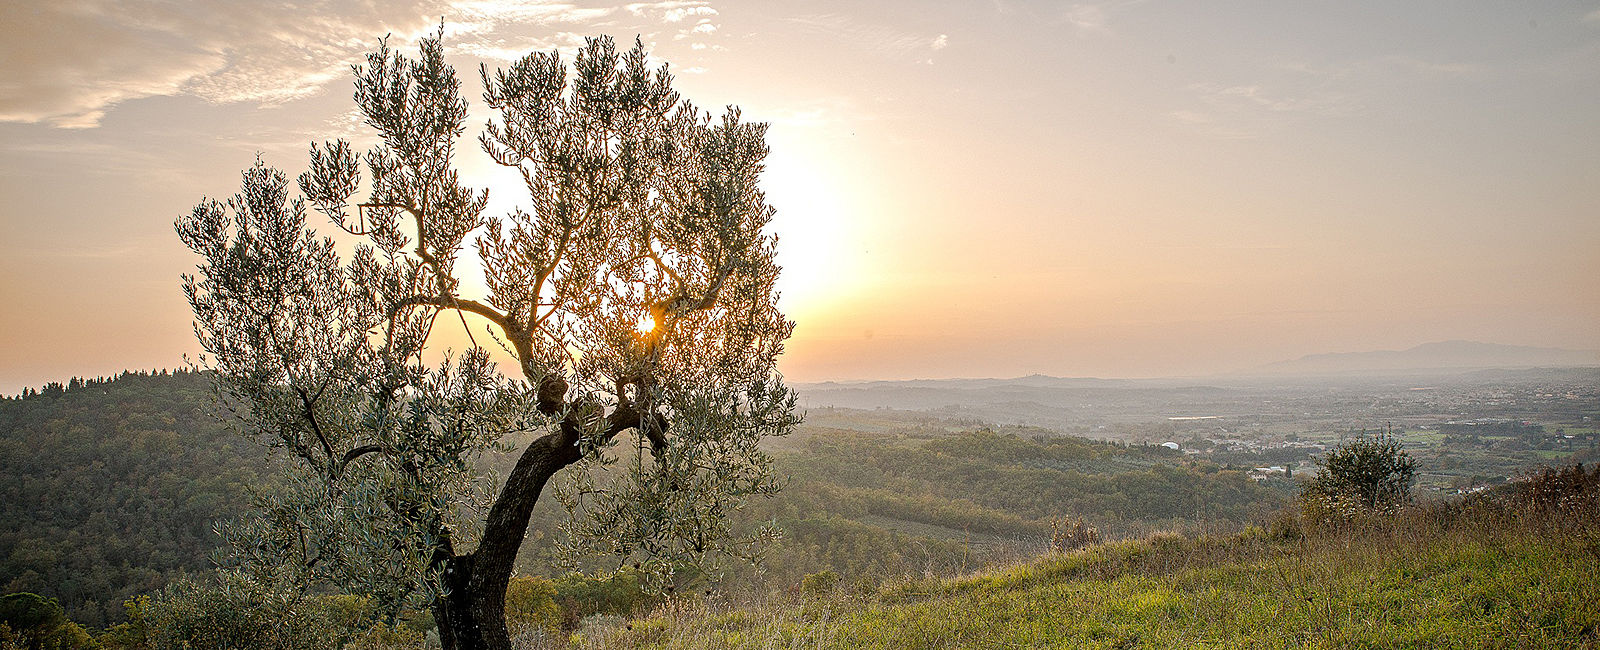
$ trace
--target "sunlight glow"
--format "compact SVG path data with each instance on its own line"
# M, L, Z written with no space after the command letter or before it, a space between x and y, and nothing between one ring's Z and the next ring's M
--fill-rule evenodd
M636 331L641 334L647 334L655 330L657 324L653 316L646 312L638 321L636 325Z
M783 270L777 282L785 312L792 317L815 314L830 307L848 287L842 286L853 279L860 264L854 244L855 234L849 226L848 205L859 198L834 171L837 163L797 138L787 141L786 134L776 133L768 136L775 142L763 186L777 213L771 227L778 238L778 261Z

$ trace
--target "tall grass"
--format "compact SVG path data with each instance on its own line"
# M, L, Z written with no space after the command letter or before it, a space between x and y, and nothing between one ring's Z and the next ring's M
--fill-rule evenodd
M678 599L624 625L579 633L569 643L578 648L1118 648L1144 647L1305 648L1477 647L1488 648L1600 648L1600 471L1577 468L1538 475L1494 495L1315 525L1292 514L1267 527L1229 535L1153 534L1140 539L1097 544L954 578L913 577L878 585L851 585L848 578L827 593L798 592L736 602Z

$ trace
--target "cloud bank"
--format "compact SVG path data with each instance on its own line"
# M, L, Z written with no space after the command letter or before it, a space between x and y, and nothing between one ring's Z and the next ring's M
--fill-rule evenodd
M572 31L561 31L559 26L598 22L624 10L624 6L586 7L559 1L519 0L309 0L269 3L150 0L0 0L0 59L6 62L0 81L0 121L49 124L60 128L96 127L108 109L121 102L149 96L187 95L218 103L239 102L280 103L314 94L331 81L343 77L381 35L390 34L402 44L435 28L443 16L448 35L464 53L493 58L582 42ZM715 31L716 10L704 1L670 0L626 5L627 12L667 23L700 37ZM540 26L538 38L509 35L506 28L531 25Z

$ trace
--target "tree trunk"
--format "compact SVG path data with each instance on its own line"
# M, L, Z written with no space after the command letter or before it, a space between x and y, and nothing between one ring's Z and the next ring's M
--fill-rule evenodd
M469 584L472 573L472 555L454 556L445 561L442 579L446 590L444 597L434 603L432 610L442 646L445 650L467 650L486 647L481 625L472 619Z
M581 459L578 446L582 428L573 414L561 422L560 430L536 439L523 452L488 514L479 547L471 553L452 557L446 561L443 579L446 595L432 607L444 650L511 650L510 639L505 620L505 596L516 557L526 533L533 509L548 480L557 472ZM607 419L606 438L640 424L639 413L626 405L617 408ZM664 430L666 423L658 415L656 425Z

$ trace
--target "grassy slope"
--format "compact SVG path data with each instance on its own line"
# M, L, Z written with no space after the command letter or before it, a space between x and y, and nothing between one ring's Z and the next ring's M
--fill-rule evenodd
M1441 518L1419 515L1348 532L1277 538L1256 531L1224 538L1161 536L1108 544L963 578L916 580L868 590L789 599L739 608L699 604L660 611L623 629L583 640L590 647L700 648L1064 648L1199 647L1253 648L1526 647L1596 647L1600 640L1600 533L1594 526L1560 527L1495 518Z

